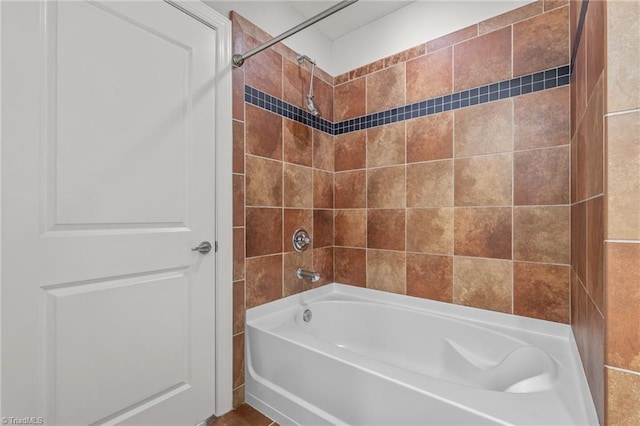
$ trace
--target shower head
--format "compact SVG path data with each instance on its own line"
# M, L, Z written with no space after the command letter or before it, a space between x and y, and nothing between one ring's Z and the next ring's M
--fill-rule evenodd
M308 108L310 113L315 116L318 116L319 114L318 110L317 110L313 101L313 96L309 95L307 97L307 108Z
M305 55L297 54L297 61L300 65L306 59L311 65L311 70L310 85L308 94L306 97L307 103L307 107L310 113L314 116L318 116L319 112L315 106L313 99L313 85L314 73L316 65L315 61Z

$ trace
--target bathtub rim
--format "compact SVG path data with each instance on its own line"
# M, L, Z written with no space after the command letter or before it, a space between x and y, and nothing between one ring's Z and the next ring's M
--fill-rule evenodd
M361 301L387 304L399 308L432 313L466 321L470 321L479 325L497 325L509 329L524 330L549 336L564 339L573 337L571 325L521 316L514 314L492 311L478 308L394 293L333 282L325 285L264 304L246 310L246 323L257 321L292 306L304 305L320 299L325 300L327 296L343 296L354 297Z

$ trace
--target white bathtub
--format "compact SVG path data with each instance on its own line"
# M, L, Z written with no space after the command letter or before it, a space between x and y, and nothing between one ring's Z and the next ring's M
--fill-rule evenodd
M338 284L332 284L247 310L246 328L246 381L245 394L247 403L283 425L444 425L448 424L469 425L492 424L585 425L598 423L570 326ZM311 310L311 320L306 323L302 317L305 310Z

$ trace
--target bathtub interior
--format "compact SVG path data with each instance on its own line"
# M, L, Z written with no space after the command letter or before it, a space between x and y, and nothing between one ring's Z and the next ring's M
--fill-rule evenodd
M247 311L246 400L252 405L283 424L398 424L598 424L570 329L564 325L334 284L313 290ZM312 311L311 321L306 322L303 317L305 311Z
M295 323L306 332L337 347L385 362L410 371L469 386L490 390L519 393L540 391L552 388L557 378L557 362L545 352L534 346L512 336L452 318L405 309L402 316L384 313L390 309L398 309L374 303L358 301L319 301L299 307L295 315ZM304 312L310 313L311 320L304 321Z

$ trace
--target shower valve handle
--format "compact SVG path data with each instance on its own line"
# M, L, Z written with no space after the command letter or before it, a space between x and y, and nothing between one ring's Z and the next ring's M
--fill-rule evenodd
M292 238L292 244L295 251L300 252L304 252L311 243L312 241L308 234L306 230L302 228L299 228L294 231Z

